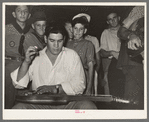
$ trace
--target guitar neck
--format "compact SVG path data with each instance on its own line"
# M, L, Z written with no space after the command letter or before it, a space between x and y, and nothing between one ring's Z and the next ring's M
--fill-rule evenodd
M110 95L100 95L96 96L82 95L49 95L45 94L47 95L42 94L44 95L40 95L34 94L36 95L22 96L17 96L16 99L17 101L22 102L30 103L45 104L67 104L68 102L75 101L80 101L85 100L89 101L104 102L111 102L113 101L123 103L130 103L130 101L116 98L117 97L113 97Z
M79 95L81 96L77 95L79 96L68 96L68 100L71 101L79 100L77 101L84 100L94 101L105 102L112 102L113 101L113 97L110 95L100 95L96 96L88 95Z

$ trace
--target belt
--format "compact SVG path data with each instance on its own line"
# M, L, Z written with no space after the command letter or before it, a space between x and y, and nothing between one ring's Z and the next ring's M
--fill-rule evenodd
M20 62L24 60L24 57L17 57L9 56L5 56L5 59L10 60L14 60Z

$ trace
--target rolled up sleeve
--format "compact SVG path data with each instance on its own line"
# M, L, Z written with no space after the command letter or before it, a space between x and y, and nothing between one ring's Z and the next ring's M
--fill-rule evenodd
M97 38L95 36L94 40L95 44L95 52L98 53L100 51L99 42Z
M129 29L129 28L132 24L132 23L140 18L144 17L144 6L137 6L133 8L126 19L121 23L123 23L125 28Z
M95 55L94 46L90 41L88 44L87 53L86 51L87 64L90 62L93 62L95 65L95 61L94 56Z
M85 84L86 84L85 80L85 76L83 67L79 56L75 53L74 61L72 62L72 66L71 70L69 74L69 82L67 82L61 83L62 87L66 94L71 95L82 94L85 89Z
M108 50L107 43L107 39L106 41L107 35L106 33L108 32L105 30L104 30L101 36L100 41L100 51L102 49L107 51Z
M29 78L28 71L26 74L21 80L17 81L17 77L19 68L18 68L11 73L12 82L15 88L20 89L26 88L29 82Z

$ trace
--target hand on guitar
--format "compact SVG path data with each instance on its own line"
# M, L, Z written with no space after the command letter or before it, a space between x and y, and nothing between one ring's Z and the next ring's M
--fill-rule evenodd
M134 34L131 34L129 37L128 45L128 49L134 50L138 50L139 47L142 47L142 44L140 38Z
M49 93L53 94L57 94L57 90L54 85L52 86L48 86L44 85L46 86L41 86L36 89L38 90L24 92L22 94L23 96L27 96L35 94L51 94Z

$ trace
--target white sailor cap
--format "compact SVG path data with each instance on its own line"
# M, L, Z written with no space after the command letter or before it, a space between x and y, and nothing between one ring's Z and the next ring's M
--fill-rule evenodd
M76 15L71 19L74 20L76 18L82 17L86 17L86 18L89 23L91 19L90 15L89 15L85 13L81 13Z

